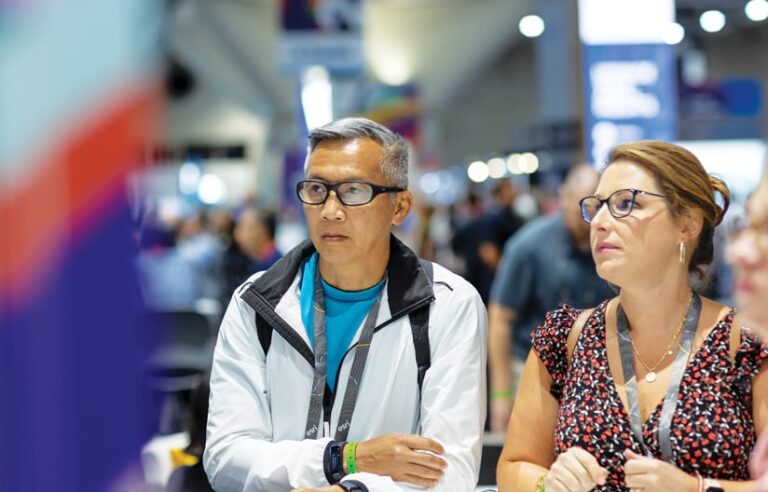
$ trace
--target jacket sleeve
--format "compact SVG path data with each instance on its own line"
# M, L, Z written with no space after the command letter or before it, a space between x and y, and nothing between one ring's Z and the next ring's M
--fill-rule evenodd
M430 325L431 365L423 380L421 407L421 435L440 442L445 450L444 457L448 463L443 478L430 490L444 492L464 492L474 490L479 476L482 442L486 412L486 380L487 313L479 295L472 286L461 278L451 282L453 291L443 292L431 308ZM347 475L344 480L357 480L365 484L370 491L393 492L425 489L400 482L394 482L391 478L367 473ZM434 288L448 291L447 287L436 283Z
M265 371L265 355L258 341L254 311L236 294L231 301L222 322L214 354L211 376L209 413L207 427L207 443L203 458L205 470L214 489L221 492L236 491L286 490L295 487L328 487L323 468L323 452L330 439L271 442L272 430Z

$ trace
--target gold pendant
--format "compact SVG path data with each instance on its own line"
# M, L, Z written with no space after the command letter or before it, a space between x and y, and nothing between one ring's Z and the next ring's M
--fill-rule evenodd
M653 371L649 371L644 377L644 379L649 383L653 383L656 379L657 374Z

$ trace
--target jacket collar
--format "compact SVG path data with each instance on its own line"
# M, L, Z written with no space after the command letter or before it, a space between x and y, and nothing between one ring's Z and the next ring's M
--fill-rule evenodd
M433 298L434 294L431 283L420 264L417 255L392 234L390 240L390 256L388 266L388 274L387 291L390 311L393 319L399 317ZM241 295L246 301L253 298L253 293L258 294L274 309L292 284L303 262L317 250L310 240L305 240L283 257L248 287ZM247 295L250 290L251 295Z

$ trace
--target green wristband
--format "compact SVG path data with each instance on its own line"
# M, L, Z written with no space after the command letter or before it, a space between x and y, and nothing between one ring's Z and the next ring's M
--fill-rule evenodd
M346 444L344 448L344 459L346 466L348 475L349 474L357 473L358 471L356 464L356 449L359 442L351 441Z
M513 392L510 390L491 390L491 400L511 400L513 396Z

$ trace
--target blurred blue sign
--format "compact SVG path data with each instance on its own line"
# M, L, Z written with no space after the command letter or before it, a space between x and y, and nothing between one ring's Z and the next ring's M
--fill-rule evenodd
M677 113L676 80L673 47L665 44L632 44L628 45L584 45L585 133L587 158L596 164L602 163L610 149L620 143L633 140L654 139L671 141L676 138L676 119Z

